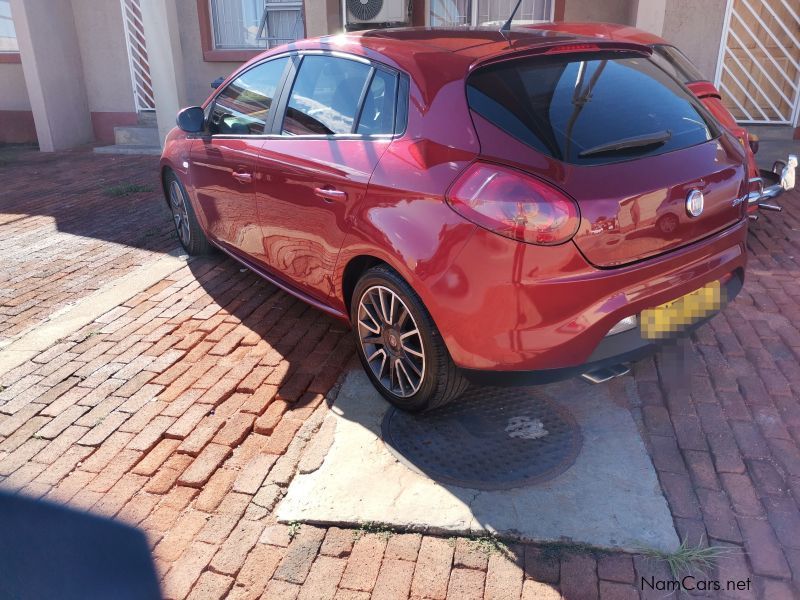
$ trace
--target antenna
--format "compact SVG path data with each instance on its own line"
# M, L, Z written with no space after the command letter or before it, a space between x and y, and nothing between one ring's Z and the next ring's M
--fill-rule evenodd
M499 31L502 33L505 33L510 31L512 21L518 10L521 4L522 0L518 0L511 14L506 22L502 26Z

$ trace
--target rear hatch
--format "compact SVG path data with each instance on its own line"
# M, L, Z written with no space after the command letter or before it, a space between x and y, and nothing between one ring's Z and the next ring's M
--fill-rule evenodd
M737 222L744 214L738 200L744 192L743 150L716 122L698 100L645 53L614 51L594 51L511 58L476 69L467 80L467 95L484 157L513 164L548 181L575 199L581 210L581 225L573 240L589 262L600 267L612 267L651 257L702 239ZM703 195L702 211L698 211L697 192ZM693 208L686 203L691 193L696 198Z

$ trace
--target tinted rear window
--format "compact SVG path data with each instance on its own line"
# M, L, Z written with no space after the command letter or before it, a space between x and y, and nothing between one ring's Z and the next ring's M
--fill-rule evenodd
M642 55L610 53L574 54L517 59L480 69L470 76L467 82L468 101L472 109L497 126L539 151L563 162L586 165L607 163L659 154L699 144L714 138L719 134L697 99L685 90L668 74ZM613 149L614 145L627 145L627 148ZM659 140L645 145L643 140Z

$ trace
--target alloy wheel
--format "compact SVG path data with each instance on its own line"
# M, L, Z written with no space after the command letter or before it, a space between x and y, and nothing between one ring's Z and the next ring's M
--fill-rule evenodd
M173 180L170 184L169 194L170 202L170 207L172 212L177 234L184 246L188 246L190 242L190 230L188 210L186 204L185 196L177 180Z
M410 397L420 389L425 373L425 354L419 329L407 306L397 294L387 287L376 285L367 289L360 298L358 310L358 334L364 356L373 374L383 387L393 394L400 397Z

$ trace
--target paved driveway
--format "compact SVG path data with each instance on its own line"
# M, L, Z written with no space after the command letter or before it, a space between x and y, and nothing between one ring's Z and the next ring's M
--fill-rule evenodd
M55 502L132 525L146 534L164 596L171 598L526 598L637 598L641 577L669 578L665 567L639 557L588 551L568 546L499 546L491 542L387 532L366 526L358 530L275 524L272 512L295 473L336 392L335 383L354 356L350 336L341 324L297 301L219 255L183 263L161 281L139 291L0 377L0 487L36 499ZM763 216L750 235L750 272L741 298L690 341L687 360L691 373L688 389L675 388L658 361L645 361L633 370L642 404L630 407L640 426L679 531L693 543L730 546L733 550L708 577L752 581L751 590L731 597L796 598L800 567L800 366L799 211L792 207L784 214ZM19 336L35 336L54 313L90 308L98 293L175 249L167 211L158 194L154 158L96 156L84 151L49 155L5 151L1 154L0 241L0 352ZM799 193L783 202L800 204Z

